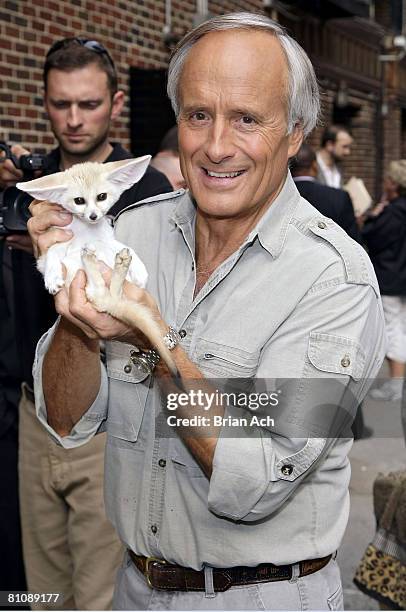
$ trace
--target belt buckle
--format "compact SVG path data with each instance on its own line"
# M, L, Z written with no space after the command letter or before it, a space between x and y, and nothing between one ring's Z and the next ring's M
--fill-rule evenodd
M154 557L147 557L145 563L145 570L144 574L148 585L151 589L155 587L154 586L151 581L150 572L150 564L153 563L158 563L164 566L167 562L165 560Z

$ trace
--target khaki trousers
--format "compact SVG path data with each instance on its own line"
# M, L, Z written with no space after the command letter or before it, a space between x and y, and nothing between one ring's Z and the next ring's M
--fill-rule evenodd
M103 495L105 434L100 434L83 446L68 450L58 446L51 438L36 417L34 405L26 396L24 390L20 404L19 463L20 499L24 559L29 590L42 593L62 593L65 603L54 606L44 604L32 605L32 609L106 610L111 609L113 590L117 570L123 559L123 548L111 524L105 517Z

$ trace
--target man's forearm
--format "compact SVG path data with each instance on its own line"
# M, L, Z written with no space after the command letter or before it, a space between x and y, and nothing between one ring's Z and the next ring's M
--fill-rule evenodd
M63 317L59 324L49 349L44 358L42 380L49 424L59 435L64 436L69 434L73 427L94 401L98 393L100 385L100 357L99 340L90 339L80 330Z
M184 395L191 392L204 390L210 395L215 391L211 385L181 347L177 346L172 354L181 379L174 381L165 363L160 361L157 368L157 378L163 394L175 393ZM176 427L177 434L181 437L186 445L209 479L212 473L212 465L217 442L221 427L212 425L202 428L200 426ZM178 405L175 417L186 418L193 416L196 412L196 406L186 405ZM210 414L212 419L215 414L223 416L224 410L222 406L216 405L211 407ZM204 404L198 408L201 413L204 409Z

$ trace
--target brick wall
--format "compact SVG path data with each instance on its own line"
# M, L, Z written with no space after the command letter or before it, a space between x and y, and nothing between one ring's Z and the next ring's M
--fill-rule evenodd
M169 52L163 41L162 34L165 18L165 0L53 0L3 0L0 4L0 139L21 143L35 151L48 150L55 144L43 109L42 94L42 65L47 48L58 38L76 35L99 39L111 51L118 69L120 86L128 95L129 67L166 68ZM376 104L364 96L352 101L362 108L353 125L355 140L353 156L345 166L345 175L356 174L364 178L371 193L375 192L376 165L382 165L376 154ZM401 135L406 129L401 123L401 112L395 96L384 126L385 132L384 139L385 149L382 161L386 164L391 157L402 156ZM172 0L172 29L179 38L191 28L196 8L196 0ZM263 13L263 0L211 0L208 7L210 12L215 14L229 11L244 10ZM125 111L113 128L111 136L129 147L129 111L128 102ZM331 83L323 88L323 125L331 122L337 84ZM320 126L310 138L310 143L317 147L323 126ZM383 8L379 13L380 21L386 21L388 17Z
M53 136L49 131L42 100L42 65L45 54L50 45L59 38L77 35L99 40L110 50L117 66L120 87L128 94L128 67L133 66L148 68L166 68L169 52L162 39L162 31L165 19L165 0L34 0L3 0L0 4L0 139L21 143L35 150L47 150L55 144ZM196 5L194 0L174 0L172 4L173 29L179 37L191 28ZM214 13L237 10L261 11L262 1L229 1L214 1L209 4L209 10ZM129 115L128 106L113 128L112 136L125 145L129 145Z

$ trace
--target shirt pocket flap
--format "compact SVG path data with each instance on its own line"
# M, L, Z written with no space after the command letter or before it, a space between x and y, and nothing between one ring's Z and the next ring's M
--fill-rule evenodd
M133 365L129 370L130 360L130 351L135 347L121 343L110 342L106 344L107 367L110 389L109 395L116 398L115 403L109 403L108 417L106 424L107 433L114 437L133 442L137 441L150 385L150 381L147 375L140 373Z
M362 376L365 369L365 353L360 344L352 339L346 337L314 331L310 333L308 352L308 357L312 365L318 370L331 373L351 376L355 380L359 380Z
M199 339L198 344L198 351L195 355L194 361L202 371L218 377L245 378L250 378L256 375L260 355L259 351L250 352L240 348L226 345L204 339Z
M205 477L203 470L196 464L192 465L190 460L186 462L184 458L176 453L171 459L172 464L175 470L182 472L190 477L194 478L199 477Z

